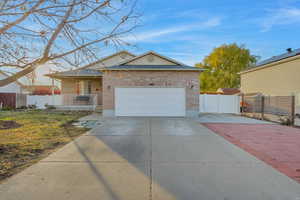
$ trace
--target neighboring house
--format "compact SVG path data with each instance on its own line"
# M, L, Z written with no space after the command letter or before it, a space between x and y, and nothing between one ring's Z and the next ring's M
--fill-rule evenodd
M47 76L61 80L62 94L64 96L64 104L82 105L84 101L88 102L92 99L97 99L96 104L102 106L104 116L196 116L199 112L199 73L203 69L187 66L172 59L158 54L154 52L150 52L137 56L126 51L122 51L88 65L71 71L48 74Z
M23 86L20 82L16 81L14 82L2 87L0 87L0 93L22 93L23 87ZM0 80L1 80L8 77L9 76L5 73L0 71Z
M219 88L217 91L217 93L225 95L235 95L240 93L240 89L236 88Z
M24 93L28 93L30 95L52 95L52 93L56 95L62 94L58 86L46 85L27 85L23 87L26 92Z
M23 86L20 82L16 81L14 82L2 87L0 87L0 108L18 108L26 105L26 95L24 95L22 94L23 90ZM3 79L8 77L9 76L5 73L0 71L0 79Z
M287 49L286 53L273 57L258 63L256 66L240 72L241 80L241 91L244 93L261 93L265 95L280 96L285 96L300 93L300 49Z

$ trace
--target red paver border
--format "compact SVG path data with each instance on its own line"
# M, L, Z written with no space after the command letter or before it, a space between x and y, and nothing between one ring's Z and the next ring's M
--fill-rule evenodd
M214 127L209 125L211 124L215 124L213 125L220 124L229 124L234 125L237 123L200 123L211 130L215 133L221 136L233 144L239 147L257 158L271 166L275 169L289 177L294 180L300 183L300 172L296 172L288 166L281 162L274 159L268 155L262 152L256 150L248 145L243 143L237 139L231 136L221 132Z

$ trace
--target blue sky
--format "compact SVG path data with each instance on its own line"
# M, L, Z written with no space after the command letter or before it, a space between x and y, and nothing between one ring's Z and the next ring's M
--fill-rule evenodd
M261 60L284 52L286 48L300 48L300 0L254 0L250 1L242 0L212 0L208 1L190 0L138 0L138 11L144 15L141 18L142 26L135 30L132 36L125 38L138 47L131 50L136 53L141 53L149 50L153 50L173 58L190 65L200 62L203 58L211 52L213 48L223 44L232 43L244 44L255 55L261 56Z
M259 56L263 59L280 54L285 52L286 48L300 48L300 0L211 0L207 1L193 0L138 0L137 7L137 12L142 14L141 21L141 27L137 28L133 33L123 39L137 46L133 48L125 48L134 53L139 54L152 50L192 66L196 63L201 62L214 48L223 44L234 43L243 44L251 50L252 54ZM42 75L46 73L50 73L49 68L54 68L51 66L38 69L37 74L41 83L49 83L50 79ZM112 53L117 50L108 48L103 50L104 56Z

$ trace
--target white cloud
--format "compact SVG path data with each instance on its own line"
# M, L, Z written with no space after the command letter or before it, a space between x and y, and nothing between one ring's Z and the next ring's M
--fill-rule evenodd
M186 31L188 28L188 26L183 26L179 27L171 27L159 30L152 30L143 32L136 34L132 37L133 36L130 36L126 38L124 38L124 40L129 41L134 41L136 42L149 40L162 36L173 33L176 33Z
M122 38L124 40L128 42L141 42L139 41L146 42L160 42L159 38L163 36L180 33L185 32L201 30L215 27L220 25L221 23L221 19L217 17L216 17L209 19L200 23L195 23L184 25L180 25L164 28L146 31L138 33L134 35L129 36Z
M274 27L274 26L281 25L286 25L291 24L300 23L300 8L279 8L281 9L274 10L270 10L269 13L270 13L267 17L262 20L261 24L264 32L268 31Z
M210 19L204 22L202 25L203 26L207 28L210 27L215 27L220 25L221 23L221 19L219 18L214 18Z

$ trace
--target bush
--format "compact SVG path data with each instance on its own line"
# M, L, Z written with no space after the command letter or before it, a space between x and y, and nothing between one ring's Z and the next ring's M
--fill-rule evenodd
M56 109L56 107L52 105L45 104L45 106L47 110L51 110Z
M31 109L36 109L38 107L34 104L30 105L28 105L28 108Z
M292 124L293 126L292 121L290 117L280 117L279 120L281 125L292 126Z
M23 109L21 110L27 109L27 106L21 106L16 109Z
M9 106L3 106L2 109L4 111L10 111L15 109Z

